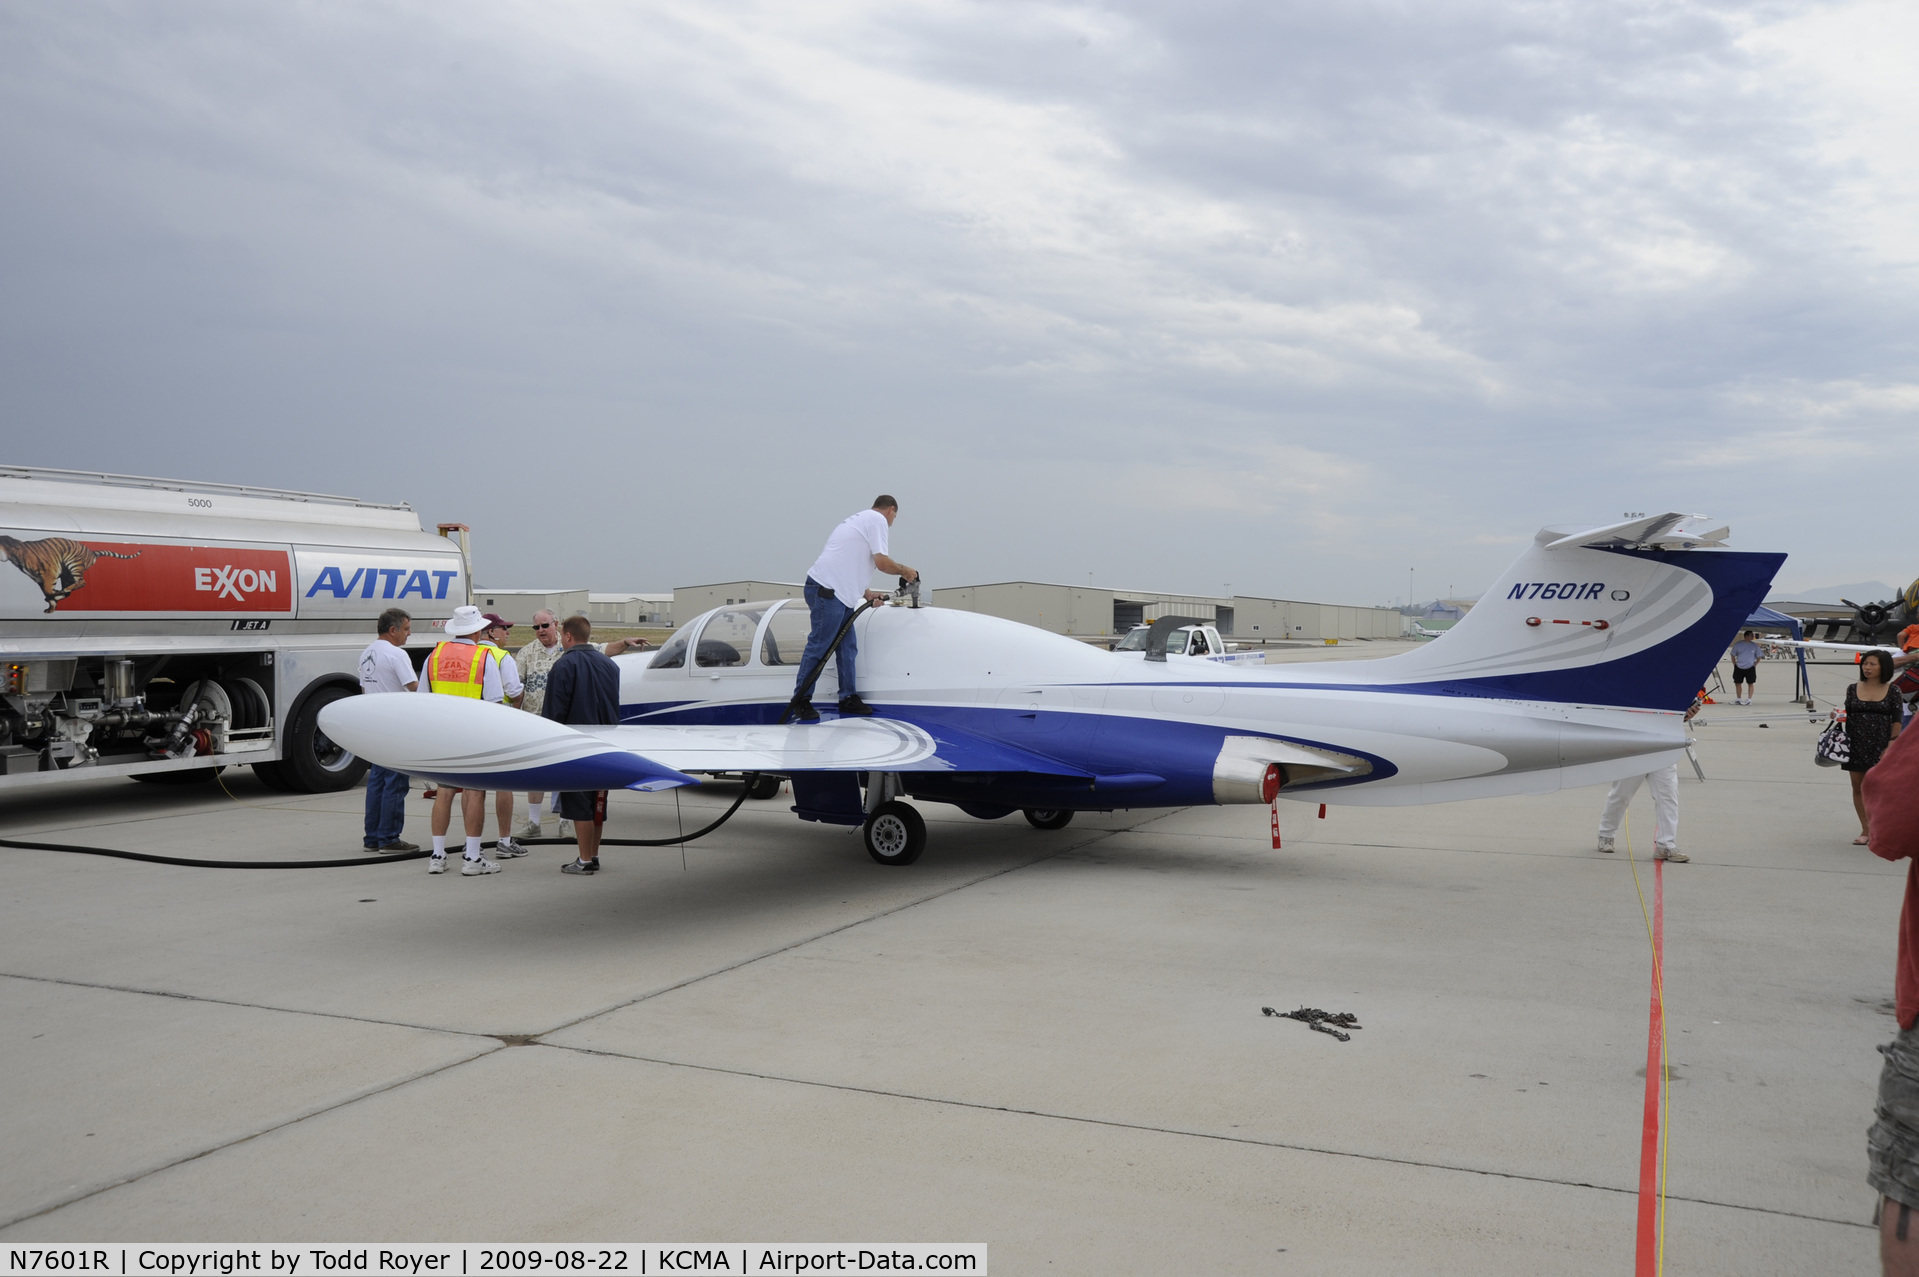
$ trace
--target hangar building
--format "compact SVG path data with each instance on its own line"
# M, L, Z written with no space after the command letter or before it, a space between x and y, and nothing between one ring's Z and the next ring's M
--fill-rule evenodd
M484 612L493 612L515 625L529 625L534 612L548 610L561 617L587 611L589 596L587 589L488 589L476 586L473 590L474 604Z
M1071 636L1089 638L1116 635L1166 614L1185 615L1211 621L1225 634L1243 640L1268 639L1320 640L1400 637L1405 630L1405 620L1396 609L1338 605L1250 596L1205 596L1021 581L935 589L931 600L935 605L996 615Z
M595 592L588 595L586 615L595 625L673 627L673 598L672 594L606 593Z
M803 597L803 583L737 580L706 585L676 586L672 596L672 615L683 620L689 620L710 609L741 602Z

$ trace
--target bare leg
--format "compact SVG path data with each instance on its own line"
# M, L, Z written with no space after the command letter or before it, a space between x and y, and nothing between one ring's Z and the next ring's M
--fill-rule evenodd
M1862 788L1865 772L1849 772L1853 804L1860 823L1860 837L1866 837L1869 833L1869 822L1867 813L1863 803Z
M599 823L591 821L574 821L574 830L578 846L578 858L583 862L597 860L602 829Z
M1881 1203L1880 1234L1880 1251L1883 1274L1887 1277L1919 1277L1919 1213L1889 1198L1883 1198Z
M441 783L434 799L430 822L431 834L436 837L444 837L450 826L451 814L454 791L450 786Z
M465 832L468 838L482 837L484 831L485 799L484 791L466 790L462 792L462 806Z
M511 837L511 820L513 809L513 794L509 791L501 791L496 794L495 809L499 836L503 840Z

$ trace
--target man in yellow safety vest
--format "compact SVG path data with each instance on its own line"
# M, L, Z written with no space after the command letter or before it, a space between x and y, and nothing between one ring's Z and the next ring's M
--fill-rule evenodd
M498 702L506 696L498 648L478 641L490 620L471 605L458 607L444 627L449 638L435 646L422 668L417 691ZM482 854L485 807L485 791L462 790L443 783L438 786L431 818L433 848L427 872L438 875L446 870L446 840L450 824L453 795L460 792L465 834L462 876L478 876L501 872L499 865Z

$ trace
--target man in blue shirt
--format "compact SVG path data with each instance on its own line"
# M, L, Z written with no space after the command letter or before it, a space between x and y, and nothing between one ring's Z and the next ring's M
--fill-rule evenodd
M1756 678L1756 663L1760 659L1762 648L1754 641L1755 632L1749 629L1744 631L1741 640L1733 645L1731 652L1734 667L1733 672L1735 704L1750 706ZM1740 686L1743 682L1746 694L1740 699Z
M585 616L574 615L561 623L561 641L565 650L548 673L542 715L552 721L574 725L616 725L619 721L619 667L590 641L591 625ZM573 823L578 849L577 859L562 866L563 873L591 875L599 870L598 854L606 808L606 791L580 791L559 793L559 815Z

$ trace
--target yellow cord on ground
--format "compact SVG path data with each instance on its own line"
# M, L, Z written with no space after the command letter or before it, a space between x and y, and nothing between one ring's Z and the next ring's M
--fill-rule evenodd
M278 803L255 803L240 799L227 788L222 774L223 768L216 768L215 773L215 780L230 799L244 807L265 810L288 811L301 811L318 814L341 815L341 811L333 809L315 809L285 806Z
M1657 1210L1657 1235L1655 1273L1662 1273L1666 1210L1666 1190L1669 1148L1670 1072L1662 963L1659 948L1654 939L1651 919L1637 872L1630 836L1630 812L1628 808L1621 827L1652 955L1654 987L1658 997L1661 1082L1661 1099L1659 1116L1660 1168Z

